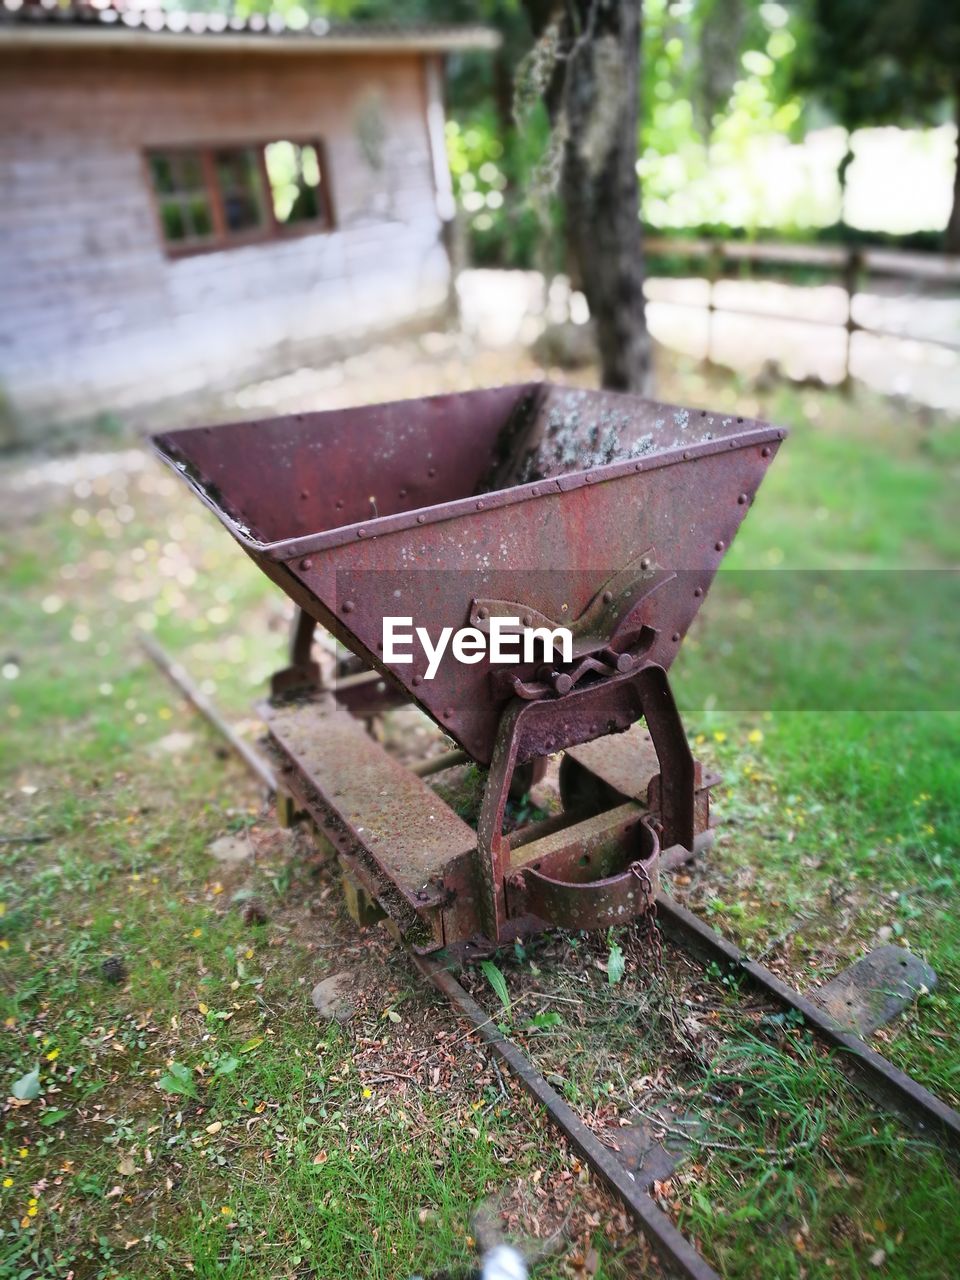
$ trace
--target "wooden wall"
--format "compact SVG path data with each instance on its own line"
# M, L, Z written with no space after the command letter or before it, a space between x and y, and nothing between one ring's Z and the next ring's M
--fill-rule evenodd
M0 55L0 387L8 439L41 436L45 425L225 387L321 357L333 347L442 309L449 281L426 122L424 62L419 56L157 53L75 49ZM143 160L145 147L322 136L337 225L333 231L173 259L164 252ZM381 169L372 168L358 122L378 117L386 128Z

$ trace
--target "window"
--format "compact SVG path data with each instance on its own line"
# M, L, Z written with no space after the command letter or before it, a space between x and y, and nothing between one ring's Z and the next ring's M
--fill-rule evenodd
M270 186L274 218L282 225L293 225L301 222L315 220L322 215L322 202L320 160L315 145L278 141L265 146L266 170Z
M223 247L304 232L326 230L331 226L329 198L323 167L322 146L317 142L278 141L240 146L150 151L147 158L163 237L169 251L176 254Z
M260 227L264 224L264 210L262 206L261 178L259 173L257 152L252 148L218 150L215 154L215 173L221 199L227 234L239 233Z
M209 238L213 232L210 204L199 155L194 152L181 152L151 155L151 169L165 240L172 244L197 243Z

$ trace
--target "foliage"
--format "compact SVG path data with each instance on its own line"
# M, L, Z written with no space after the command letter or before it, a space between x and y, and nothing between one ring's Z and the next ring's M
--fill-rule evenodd
M39 1063L31 1071L23 1075L14 1082L11 1092L13 1097L21 1101L32 1101L39 1097L41 1089Z
M541 107L533 113L525 131L502 131L493 108L488 106L466 113L462 120L450 119L447 125L447 148L455 192L469 239L471 260L476 264L512 267L547 266L542 257L543 230L536 211L526 196L532 173L544 149L548 132L545 110Z
M801 19L805 35L792 73L796 87L813 95L850 134L860 126L887 123L926 125L940 121L951 105L953 118L960 130L960 8L935 0L806 0ZM960 251L960 174L955 172L953 209L948 224L945 247L948 252ZM840 167L841 181L853 157L850 142Z
M820 218L801 191L790 205L768 210L761 180L766 159L763 145L771 139L796 137L801 117L801 103L787 89L786 66L796 46L788 11L777 4L740 0L733 6L738 18L730 22L731 0L701 0L683 7L666 0L645 0L644 81L640 127L644 217L651 226L673 228L723 220L752 229L769 222L807 224ZM739 32L740 42L716 37L716 29ZM704 63L704 47L711 53Z
M170 1064L168 1072L161 1077L158 1083L160 1087L164 1092L183 1095L196 1100L198 1095L192 1069L185 1065L175 1061Z
M797 45L791 16L780 5L751 0L700 0L681 6L666 0L646 0L644 7L643 60L639 138L643 220L655 229L689 227L720 221L752 230L764 225L808 227L834 218L836 209L824 205L814 183L800 179L772 205L765 178L767 142L798 137L802 116L801 101L791 89L789 67ZM514 27L505 58L515 64L519 128L480 95L464 110L457 76L451 84L451 122L448 139L456 191L467 229L472 259L477 263L562 269L562 213L549 197L550 131L541 100L550 67L549 60L532 61ZM488 190L479 169L493 161L502 175L492 210L484 201ZM465 133L472 133L472 145L464 145Z
M929 124L942 119L947 102L958 95L958 67L960 63L960 8L935 0L807 0L800 10L801 41L793 68L793 83L802 91L814 95L835 120L851 131L862 126L886 123Z
M611 940L607 962L607 972L609 985L613 986L620 982L624 975L626 970L625 956L622 948L616 940Z
M502 972L493 962L485 960L481 964L481 968L490 985L500 1001L505 1011L509 1013L511 1006L509 991L506 980Z

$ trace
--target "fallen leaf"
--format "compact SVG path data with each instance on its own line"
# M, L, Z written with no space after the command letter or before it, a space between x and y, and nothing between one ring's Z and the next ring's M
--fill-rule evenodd
M28 1102L36 1099L40 1093L40 1072L39 1064L32 1071L27 1073L14 1082L12 1089L12 1096L20 1102Z

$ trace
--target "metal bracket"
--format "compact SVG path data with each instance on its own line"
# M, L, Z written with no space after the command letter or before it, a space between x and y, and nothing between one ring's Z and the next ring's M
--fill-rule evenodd
M694 838L695 765L664 669L649 663L637 671L614 675L603 681L578 687L562 698L531 701L515 698L507 705L500 722L477 829L479 870L481 881L481 919L489 937L499 937L507 915L504 885L510 870L510 843L502 829L511 779L518 765L611 733L623 732L643 716L653 740L663 778L659 841L664 847L679 844L692 851Z
M299 605L292 625L289 648L291 664L271 675L271 696L282 697L293 693L318 689L322 687L321 667L312 659L312 645L317 624L315 619Z
M660 847L657 835L648 818L644 818L633 828L641 840L638 855L623 872L595 880L589 880L577 861L568 870L569 879L558 879L530 867L512 877L509 883L512 913L528 913L559 927L570 929L590 929L622 924L651 909L655 900Z

